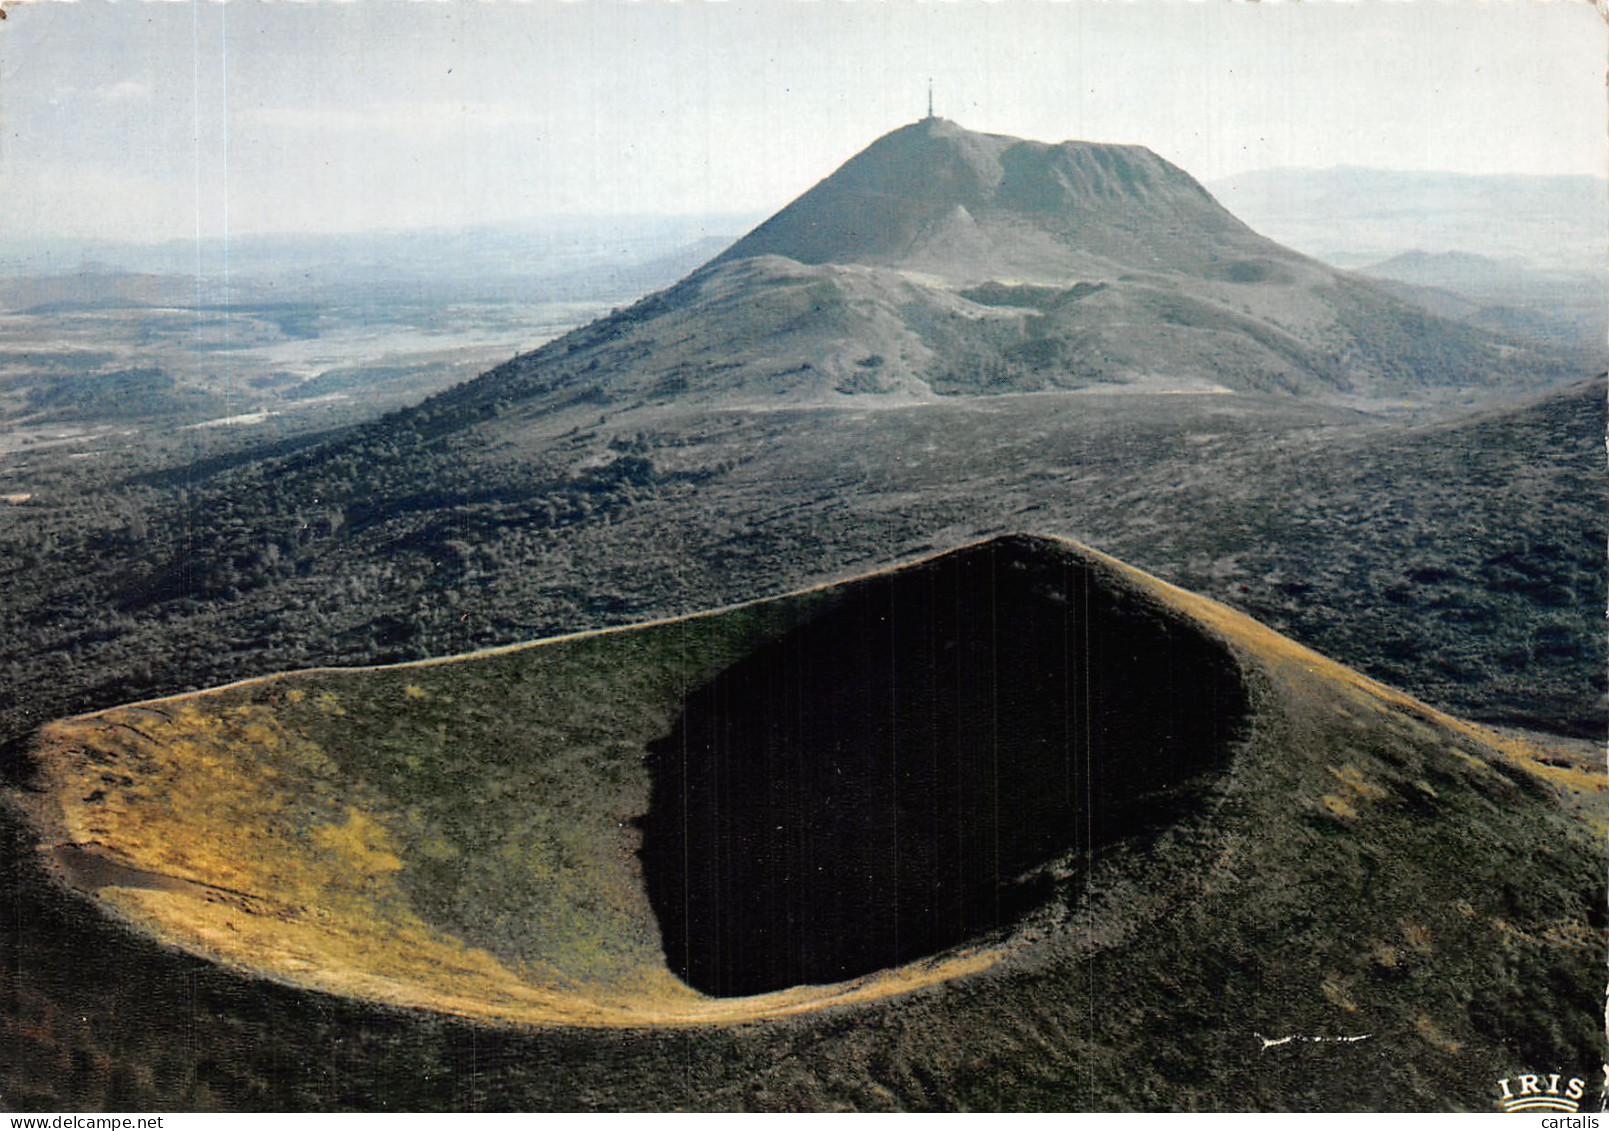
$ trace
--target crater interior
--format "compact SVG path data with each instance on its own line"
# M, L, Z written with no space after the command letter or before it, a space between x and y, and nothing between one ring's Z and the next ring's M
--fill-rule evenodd
M1128 837L1146 835L1182 814L1227 755L1247 703L1235 662L1225 647L1176 614L1068 558L1009 542L989 544L858 582L818 616L752 651L687 696L671 733L651 744L652 804L643 822L645 879L672 971L706 995L750 995L802 984L835 982L912 961L1001 928L1047 896L1054 861Z

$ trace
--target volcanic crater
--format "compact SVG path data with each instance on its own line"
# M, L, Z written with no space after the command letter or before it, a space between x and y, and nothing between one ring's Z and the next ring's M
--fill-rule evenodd
M714 612L414 665L294 672L59 721L39 732L28 791L11 796L20 850L8 897L34 924L28 960L84 986L82 1016L166 1017L226 1049L256 1105L462 1107L468 1080L496 1107L1201 1107L1235 1094L1252 1107L1355 1107L1349 1081L1379 1062L1424 1064L1412 1106L1485 1103L1467 1082L1499 1079L1523 1047L1527 1063L1590 1064L1603 1040L1592 1013L1601 962L1603 773L1434 710L1318 655L1245 616L1062 539L1010 535L860 578ZM1522 957L1531 973L1523 993L1497 953ZM61 940L94 936L103 945L75 953ZM1336 1036L1311 1047L1284 1034Z
M827 609L737 661L686 697L671 733L649 744L653 802L643 822L645 878L673 972L701 992L728 997L847 979L930 955L1003 928L1046 899L1077 857L1125 838L1146 837L1188 811L1215 772L1225 767L1247 704L1233 654L1200 627L1075 562L1041 553L1028 541L1000 541L853 584Z
M70 720L47 732L41 761L59 810L44 813L46 857L64 878L164 940L263 974L346 994L503 1020L604 1025L732 1020L911 989L992 964L1031 911L1073 903L1095 857L1117 843L1140 847L1193 810L1230 760L1249 702L1239 659L1219 637L1122 574L1061 544L1011 536L822 589L712 614L426 664L295 673Z

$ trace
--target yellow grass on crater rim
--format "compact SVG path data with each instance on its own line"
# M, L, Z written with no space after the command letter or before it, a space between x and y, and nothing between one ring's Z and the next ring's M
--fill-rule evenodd
M869 1000L930 985L989 968L999 955L985 950L912 965L834 986L808 986L747 998L710 998L687 988L664 969L644 969L634 983L578 988L546 983L510 968L492 955L417 921L403 925L347 916L333 922L253 913L235 904L201 895L112 887L99 894L123 916L169 942L247 973L340 995L409 1008L421 1008L496 1023L624 1028L730 1023L779 1017L832 1005Z
M101 873L89 885L117 915L167 942L248 973L333 993L503 1023L622 1027L737 1022L902 992L987 968L998 954L987 949L955 954L831 986L807 986L738 1000L706 997L683 985L661 964L646 963L608 982L588 981L562 969L511 963L423 920L398 882L406 850L399 835L348 796L353 793L315 743L286 731L268 709L242 704L219 716L202 710L204 698L192 695L157 708L119 709L47 727L42 761L60 808L59 838L46 848L87 854Z

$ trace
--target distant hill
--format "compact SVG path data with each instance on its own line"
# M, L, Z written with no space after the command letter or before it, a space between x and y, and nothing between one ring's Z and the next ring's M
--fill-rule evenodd
M624 299L664 285L699 266L755 221L750 215L713 214L680 216L568 216L476 228L365 232L324 235L243 235L228 240L177 241L149 244L10 238L0 263L0 309L17 310L62 303L173 305L250 301L345 302L530 300L534 292L547 301L611 293Z
M135 309L151 307L184 307L215 303L223 297L217 286L180 273L168 274L133 272L101 267L91 267L81 271L38 275L0 276L0 311L33 314L44 314L111 309ZM235 291L236 300L247 297L247 292Z
M1463 293L1477 293L1511 286L1519 279L1537 277L1538 273L1528 268L1520 261L1495 259L1489 256L1457 251L1433 253L1415 249L1359 269L1372 277L1390 279L1422 286L1440 287Z
M1609 180L1585 176L1482 175L1340 167L1329 169L1277 169L1254 171L1208 183L1218 200L1260 231L1292 247L1341 266L1358 267L1418 249L1430 252L1462 251L1501 259L1516 258L1533 268L1547 270L1600 270L1609 256Z
M1502 333L1525 335L1562 348L1590 351L1602 357L1609 339L1609 268L1573 271L1544 271L1527 265L1522 259L1502 259L1459 251L1433 253L1415 250L1357 269L1363 274L1381 281L1397 294L1445 317L1455 318Z

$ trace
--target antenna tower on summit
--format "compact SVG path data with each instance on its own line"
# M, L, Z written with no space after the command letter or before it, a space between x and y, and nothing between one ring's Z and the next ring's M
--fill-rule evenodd
M933 83L931 77L928 84L927 118L932 119L935 117L933 105Z

